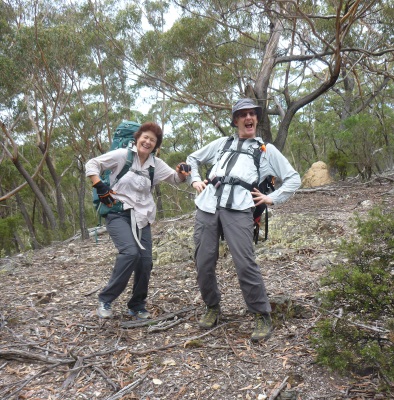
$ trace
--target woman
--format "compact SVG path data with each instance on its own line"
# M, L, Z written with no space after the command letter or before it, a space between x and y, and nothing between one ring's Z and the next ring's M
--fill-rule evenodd
M140 319L151 318L145 307L152 264L152 250L151 227L156 215L156 207L152 194L152 184L149 174L150 167L154 167L153 185L163 181L177 184L184 181L189 173L189 167L184 163L180 163L174 171L162 159L153 157L153 152L161 146L163 134L161 128L154 122L145 122L134 135L136 143L131 150L135 152L132 166L126 174L111 188L100 180L100 175L106 170L111 170L110 181L112 185L116 177L125 165L127 157L127 149L117 149L90 160L86 163L86 176L89 177L102 203L110 207L117 202L121 202L123 206L123 211L108 214L106 218L106 228L118 251L116 261L109 282L99 294L99 305L97 311L99 318L109 318L113 316L111 304L124 291L133 272L134 272L134 281L131 299L127 303L129 314Z

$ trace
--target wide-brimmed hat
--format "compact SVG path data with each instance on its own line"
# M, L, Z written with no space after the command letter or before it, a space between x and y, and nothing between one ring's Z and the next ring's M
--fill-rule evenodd
M233 127L237 126L234 123L234 114L238 111L245 109L256 109L258 122L261 119L262 115L262 107L258 105L256 105L254 101L252 99L248 98L243 98L245 99L239 99L234 105L232 109L232 117L231 126Z

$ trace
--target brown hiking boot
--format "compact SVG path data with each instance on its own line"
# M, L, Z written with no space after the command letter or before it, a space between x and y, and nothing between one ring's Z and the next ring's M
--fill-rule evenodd
M205 329L210 329L218 323L220 312L220 307L218 303L218 305L212 306L207 306L205 314L204 314L198 322L200 328Z
M255 316L255 328L252 334L251 339L253 342L257 342L260 340L266 340L271 336L272 330L272 323L271 318L269 314L262 314L256 313Z

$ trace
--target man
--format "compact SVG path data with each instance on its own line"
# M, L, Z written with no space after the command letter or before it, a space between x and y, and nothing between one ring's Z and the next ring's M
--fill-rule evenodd
M266 340L271 336L272 324L270 315L271 309L260 270L255 260L253 241L253 211L255 206L264 203L268 205L279 204L288 200L299 187L301 182L299 174L294 170L286 158L271 144L264 145L262 139L256 136L257 125L262 115L262 108L254 103L251 99L245 98L237 101L232 109L232 126L237 128L237 133L233 137L229 149L224 148L229 139L225 137L216 140L191 154L187 159L192 171L188 179L192 186L199 194L195 201L197 207L194 236L197 279L202 298L206 305L206 311L198 323L202 329L210 329L217 323L220 313L220 305L221 295L219 290L215 271L218 258L219 238L222 231L226 240L234 262L243 296L249 311L255 315L255 327L251 337L252 341ZM269 195L265 195L256 188L269 174L279 178L284 182L281 187ZM212 165L207 181L201 178L198 167L203 164ZM257 154L258 163L254 162Z

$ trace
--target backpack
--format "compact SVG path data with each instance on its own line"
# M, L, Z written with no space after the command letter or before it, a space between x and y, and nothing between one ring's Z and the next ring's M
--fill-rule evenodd
M268 208L266 204L262 204L255 207L253 214L254 225L253 232L253 239L256 245L258 243L261 219L261 215L265 212L265 230L264 241L266 241L268 237ZM275 189L275 177L271 176L267 176L258 186L260 192L266 195L273 192ZM262 148L260 147L255 149L253 156L254 163L259 177L260 160ZM222 150L222 156L229 149L234 138L235 137L231 136L227 140ZM242 181L236 182L250 191L255 185L248 184ZM208 178L209 173L211 169L209 169L206 176L209 182L215 185L215 180L211 181ZM221 233L222 240L224 239L223 230ZM229 150L234 153L237 152L236 150ZM242 153L246 153L244 151L237 151ZM265 152L265 145L263 150Z
M100 177L100 180L110 187L114 186L129 170L133 163L134 156L135 152L131 150L135 144L134 135L137 132L141 125L132 121L124 121L119 124L114 133L113 140L109 152L121 148L126 148L128 149L126 162L122 169L116 177L112 185L110 185L110 177L111 171L106 169ZM123 211L123 204L119 201L115 203L112 207L108 207L102 203L100 201L95 188L93 188L93 203L96 210L100 217L104 217L110 213L119 212ZM152 187L153 185L154 167L150 166L149 169L149 175Z

